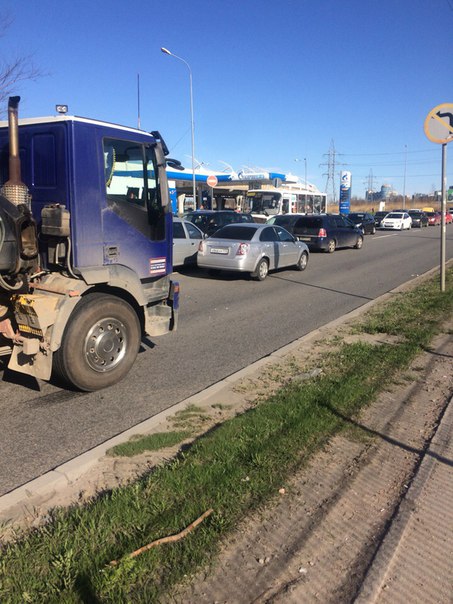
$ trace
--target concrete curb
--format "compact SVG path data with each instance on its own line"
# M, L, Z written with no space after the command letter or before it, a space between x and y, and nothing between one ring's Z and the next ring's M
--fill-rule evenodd
M60 490L72 484L96 465L105 455L107 450L129 440L132 436L149 433L171 416L190 405L197 405L226 391L231 395L231 385L255 373L260 369L281 360L285 356L295 351L301 344L309 342L326 332L334 329L363 314L376 305L389 299L396 294L409 290L439 271L439 266L433 269L362 305L347 314L340 317L288 344L207 388L197 393L123 432L82 454L56 467L37 478L30 481L5 494L0 497L0 519L8 518L8 512L18 507L25 509L36 506L36 500L44 502L52 497ZM453 264L453 259L446 264Z

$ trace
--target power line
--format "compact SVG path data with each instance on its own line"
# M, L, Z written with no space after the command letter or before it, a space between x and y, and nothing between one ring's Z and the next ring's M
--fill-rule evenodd
M390 155L405 155L405 151L399 151L397 152L390 152L368 153L353 153L355 154L348 153L341 154L348 157L359 156L380 156L385 155L383 156ZM408 151L407 154L422 153L437 153L437 149L426 149L424 150L416 150Z
M417 165L425 165L438 162L437 160L421 161L416 161L412 160L414 161L410 161L404 162L405 161L385 162L371 162L367 164L360 164L354 162L347 164L353 167L368 167L371 163L375 166L398 166L405 165L406 163L414 166Z

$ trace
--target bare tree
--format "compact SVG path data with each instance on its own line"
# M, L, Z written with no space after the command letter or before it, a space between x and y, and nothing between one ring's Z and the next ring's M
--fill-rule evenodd
M0 60L0 115L5 114L6 103L6 99L13 94L17 92L19 84L24 81L35 80L45 74L40 69L35 66L32 55L23 55L7 59ZM4 13L0 15L0 37L5 36L7 31L13 22L12 16L8 13Z

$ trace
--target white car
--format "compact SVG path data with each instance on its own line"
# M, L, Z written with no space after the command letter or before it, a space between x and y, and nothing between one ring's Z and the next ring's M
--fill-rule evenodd
M191 264L196 265L197 252L200 241L204 238L204 234L200 229L190 222L174 216L173 221L173 268Z
M380 224L380 229L389 229L400 230L411 229L412 224L412 220L407 212L389 212L383 219Z

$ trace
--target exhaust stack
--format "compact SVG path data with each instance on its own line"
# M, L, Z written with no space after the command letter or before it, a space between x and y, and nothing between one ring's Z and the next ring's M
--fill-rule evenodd
M29 210L31 206L31 198L27 186L21 180L21 169L19 147L18 116L18 107L20 100L19 96L9 97L8 108L9 140L9 179L1 188L0 193L16 206L25 204Z

